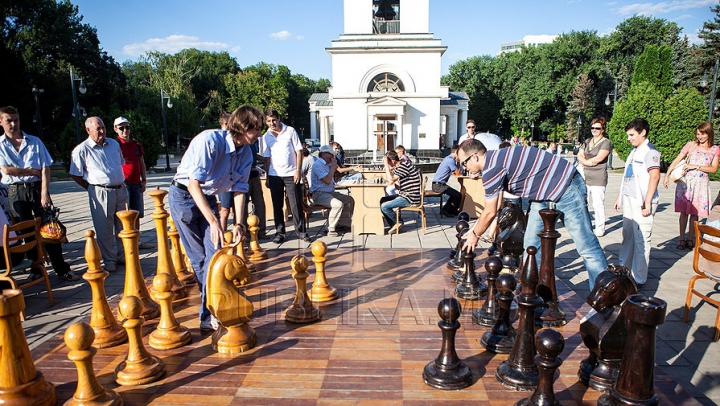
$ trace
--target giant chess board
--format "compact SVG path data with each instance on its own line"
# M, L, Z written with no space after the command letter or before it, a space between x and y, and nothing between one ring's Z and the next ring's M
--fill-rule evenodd
M323 313L321 321L309 324L294 324L284 321L283 314L295 296L295 284L289 264L292 256L301 253L296 250L274 250L269 252L270 259L256 263L257 269L243 291L255 306L251 326L257 331L257 345L245 353L230 356L216 353L211 347L211 334L200 334L198 319L199 295L195 286L189 288L190 296L174 304L177 320L192 331L192 342L184 347L165 351L147 350L165 361L167 373L164 378L151 384L136 386L120 386L115 383L113 372L126 355L127 344L98 350L93 363L99 382L120 394L126 405L162 404L251 405L333 405L350 404L395 405L467 405L511 405L533 393L508 390L494 376L495 368L508 356L486 352L479 342L486 327L472 323L472 311L484 302L460 300L463 310L456 338L457 354L473 371L474 382L469 388L456 391L443 391L424 385L423 367L438 356L442 340L438 325L438 301L452 295L455 286L445 265L448 259L448 250L337 250L329 251L326 264L327 281L340 292L337 300L317 304ZM594 405L601 394L579 382L577 376L579 362L588 355L578 330L580 321L590 307L557 279L558 295L569 322L559 329L565 339L565 348L561 356L563 361L554 385L556 396L562 405ZM58 399L62 402L72 397L76 386L77 373L61 335L32 351L38 370L57 387ZM699 405L660 369L655 367L655 390L662 405ZM143 329L144 343L159 321L147 320ZM484 256L478 256L475 267L484 278ZM308 290L311 286L314 266L310 260ZM311 260L309 250L304 253Z

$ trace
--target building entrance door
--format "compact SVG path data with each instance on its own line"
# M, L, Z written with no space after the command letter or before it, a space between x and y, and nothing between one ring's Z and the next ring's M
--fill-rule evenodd
M376 149L384 153L390 150L394 150L397 133L395 125L393 121L394 117L390 118L378 117L378 120L375 133L377 140L377 144Z

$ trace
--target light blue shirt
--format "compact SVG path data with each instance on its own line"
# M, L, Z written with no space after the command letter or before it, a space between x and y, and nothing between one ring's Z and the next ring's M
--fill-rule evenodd
M249 188L248 181L253 161L251 146L245 145L237 149L229 132L215 129L217 130L205 130L193 138L178 167L174 180L179 183L187 186L190 179L198 180L202 191L205 195L214 195L231 191L247 193Z
M458 165L456 159L451 155L447 155L441 162L439 166L433 179L433 182L443 183L447 183L453 171L458 170Z
M39 138L22 132L24 137L19 151L17 151L5 134L0 139L0 165L5 166L10 166L27 169L42 169L51 165L53 161L45 146ZM30 175L20 176L11 176L3 173L1 182L8 185L14 183L28 183L40 181L40 177Z
M117 186L123 184L125 178L122 166L125 162L118 142L113 139L106 138L103 146L97 143L89 137L77 146L72 152L71 164L69 172L71 175L80 176L91 185L112 186Z
M327 163L324 159L318 158L313 165L311 171L311 175L312 181L310 189L311 193L317 192L322 192L331 193L335 190L333 182L329 184L326 183L321 179L327 176L330 172L331 167L331 163Z

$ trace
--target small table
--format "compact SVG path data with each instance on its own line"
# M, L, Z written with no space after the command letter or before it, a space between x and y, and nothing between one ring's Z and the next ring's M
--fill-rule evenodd
M271 195L270 189L266 187L266 177L261 177L261 186L263 195L263 199L265 203L266 209L266 220L274 219L274 213ZM287 197L283 205L284 221L286 222L288 219L288 212Z
M385 187L388 186L387 182L377 183L373 183L362 180L359 180L352 183L347 183L340 186L336 186L336 189L348 189L355 202L354 211L352 219L352 235L368 234L385 235L383 214L380 210L380 199L385 196Z
M364 170L360 172L363 176L363 179L369 180L378 179L384 179L385 177L385 171L383 170Z
M485 203L485 193L481 178L473 179L467 176L458 176L458 180L461 186L461 190L462 198L460 206L460 210L468 213L471 218L478 218L484 209Z

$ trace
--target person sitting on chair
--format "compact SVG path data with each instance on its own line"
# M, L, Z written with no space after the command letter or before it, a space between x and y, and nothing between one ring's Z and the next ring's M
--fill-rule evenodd
M334 149L328 145L323 145L319 151L319 159L316 160L311 170L311 174L312 180L310 188L312 195L313 202L317 205L326 207L330 209L328 217L328 236L332 237L336 237L345 232L350 230L351 219L354 209L354 199L350 196L335 191L333 180L334 175L338 168Z
M432 181L432 191L449 196L447 201L441 210L441 214L447 217L455 217L459 214L459 209L462 196L458 191L448 185L447 183L452 173L458 170L457 155L459 145L453 145L451 149L451 154L444 158L441 162Z
M381 210L390 228L389 233L395 232L401 227L402 221L396 224L394 209L413 205L418 206L421 200L421 188L422 183L417 168L407 161L401 160L395 151L388 151L384 157L386 177L391 183L396 184L397 195L387 196L380 198Z

